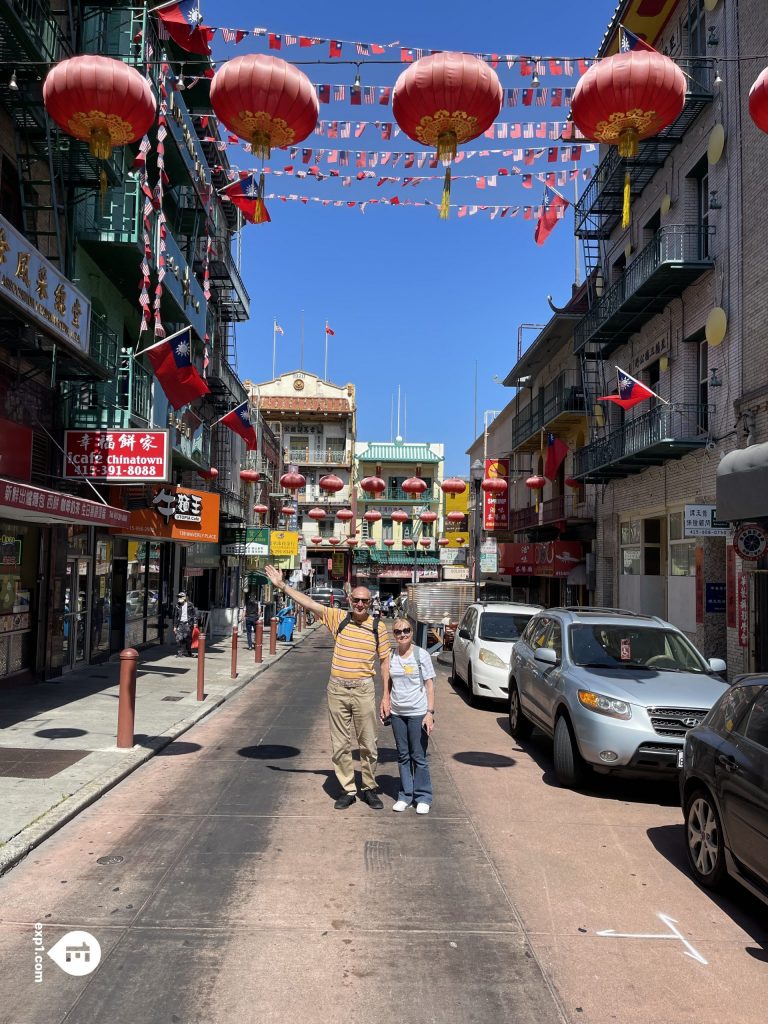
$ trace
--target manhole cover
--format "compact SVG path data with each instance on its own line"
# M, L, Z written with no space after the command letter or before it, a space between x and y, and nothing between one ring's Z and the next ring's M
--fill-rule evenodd
M180 696L174 696L170 695L162 698L162 701L171 702L176 702L181 700L183 698Z
M101 857L97 859L97 863L101 865L112 865L117 864L123 862L124 858L119 855L106 855L108 856Z

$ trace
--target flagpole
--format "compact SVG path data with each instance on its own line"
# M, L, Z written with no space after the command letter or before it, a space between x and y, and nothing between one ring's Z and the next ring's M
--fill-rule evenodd
M324 367L324 371L323 380L327 382L328 348L328 322L326 319L325 328L325 344Z
M669 401L664 399L654 391L653 391L626 371L622 370L615 363L615 367L617 371L617 390L620 390L620 381L622 373L626 377L627 377L635 383L646 389L652 395L665 404L670 404Z
M276 318L273 318L273 349L272 372L272 379L274 380L276 376L276 347L277 325Z
M303 370L304 346L304 311L302 308L301 312L300 333L300 370Z
M170 336L167 337L155 342L151 345L139 350L133 352L133 357L135 360L140 355L142 355L154 348L162 344L168 343L174 339L174 338L190 329L189 327L184 327Z

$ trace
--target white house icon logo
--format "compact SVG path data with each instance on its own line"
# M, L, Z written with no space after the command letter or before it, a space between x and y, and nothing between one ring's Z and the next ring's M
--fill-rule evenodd
M54 944L47 952L49 956L64 972L73 976L84 976L95 970L101 960L101 948L99 943L91 933L83 931L73 931L67 933Z

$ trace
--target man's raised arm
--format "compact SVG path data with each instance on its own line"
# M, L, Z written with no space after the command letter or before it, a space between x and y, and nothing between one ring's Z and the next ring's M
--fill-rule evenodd
M267 565L264 569L264 573L275 587L283 592L296 603L309 610L319 617L324 613L325 607L311 598L306 594L287 585L283 579L280 571L273 566Z

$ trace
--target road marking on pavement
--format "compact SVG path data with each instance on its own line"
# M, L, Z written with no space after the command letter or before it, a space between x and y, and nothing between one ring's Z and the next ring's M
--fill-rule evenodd
M678 922L668 914L658 913L657 917L668 926L669 931L664 933L619 933L612 929L597 931L597 936L605 937L643 939L669 939L681 941L685 947L684 955L688 956L703 965L708 965L708 961L689 943L676 926Z

